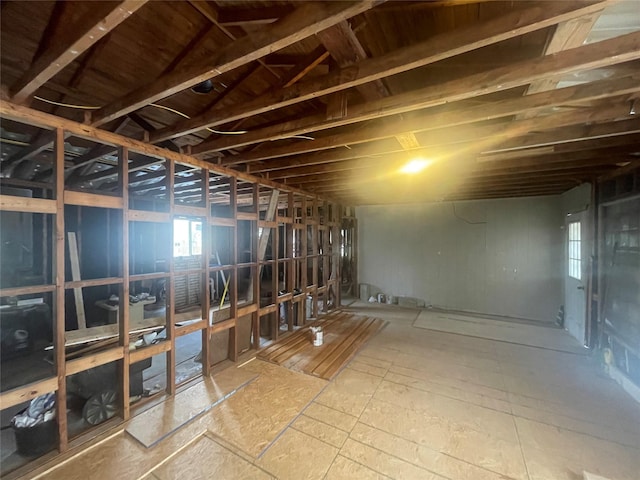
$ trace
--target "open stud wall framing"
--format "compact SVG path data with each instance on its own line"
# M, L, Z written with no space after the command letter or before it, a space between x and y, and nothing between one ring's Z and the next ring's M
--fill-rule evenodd
M39 127L56 134L52 155L53 181L40 198L27 198L0 194L0 211L53 214L52 284L0 289L0 297L53 292L53 342L56 375L0 394L3 408L14 406L48 392L56 391L59 451L64 452L69 446L66 397L68 377L111 362L118 362L119 418L126 421L131 415L129 403L129 365L164 353L166 357L167 393L175 394L176 338L199 330L202 334L202 359L209 359L210 337L219 332L229 330L228 358L235 361L239 355L238 318L251 315L252 348L260 347L260 321L270 314L277 316L286 308L287 331L294 331L294 308L298 309L298 325L305 325L305 308L310 302L313 317L340 304L339 244L342 207L302 191L202 161L198 159L9 103L4 101L0 106L1 117ZM74 359L67 359L70 331L65 328L65 321L74 302L65 301L65 290L109 285L117 291L121 299L128 299L130 286L136 282L166 279L166 319L167 341L136 350L129 350L133 329L128 301L120 301L117 341L103 349ZM176 270L170 234L164 240L169 253L168 264L161 272L137 274L130 271L129 231L134 223L151 222L173 231L173 219L184 217L202 221L202 253L199 267L187 272L201 276L200 313L175 313L175 280L186 272ZM66 243L69 231L65 226L65 206L105 208L120 221L119 276L70 281L65 278ZM75 136L109 145L118 150L117 174L119 181L112 195L73 191L65 187L65 138ZM169 204L167 211L148 211L130 208L136 188L129 188L133 154L140 154L162 160L166 169L164 202ZM176 170L185 166L200 169L203 185L209 184L211 190L201 189L200 202L186 204L176 199ZM218 321L209 290L209 277L225 272L227 281L228 317ZM218 228L229 237L231 250L223 264L210 264L213 238ZM238 292L238 270L247 267L252 273L251 300L240 304ZM238 250L240 221L250 224L252 257L247 262ZM272 270L271 295L265 305L261 307L259 272L268 265ZM222 196L228 209L225 216L213 215L219 195L213 195L214 178L224 178L227 186ZM260 230L263 236L268 228L271 232L271 259L257 258ZM264 207L272 197L277 200L273 220L265 219ZM270 339L277 340L280 330L275 320ZM203 375L210 373L210 362L203 361ZM3 186L10 186L11 179L2 179ZM183 327L175 324L189 320Z

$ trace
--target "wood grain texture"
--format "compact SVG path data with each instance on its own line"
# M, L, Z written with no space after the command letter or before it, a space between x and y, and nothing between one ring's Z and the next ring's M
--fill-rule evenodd
M205 378L203 382L181 392L164 402L137 416L130 422L126 428L127 433L149 449L181 427L214 407L250 383L258 376L254 373L236 369L229 369L214 377Z
M385 322L379 319L337 312L309 325L323 327L324 335L324 345L314 348L309 329L305 328L277 342L258 353L258 358L274 363L293 370L331 380L337 373L357 352L361 346L385 326Z
M528 10L512 12L502 17L477 24L464 30L459 29L433 37L427 41L374 58L363 60L354 65L338 69L322 77L291 86L273 90L255 99L223 112L219 109L180 122L174 126L168 127L155 132L151 139L155 142L194 132L205 127L223 124L268 111L361 85L413 69L549 26L594 10L594 5L586 5L577 10L574 5L560 4L556 6L542 9L537 6ZM332 30L332 37L336 38L336 31Z

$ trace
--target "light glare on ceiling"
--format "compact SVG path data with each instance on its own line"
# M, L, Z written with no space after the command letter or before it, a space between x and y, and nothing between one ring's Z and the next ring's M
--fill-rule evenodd
M427 167L432 163L431 161L423 158L415 158L410 160L407 164L402 167L400 171L407 174L413 174L418 173Z

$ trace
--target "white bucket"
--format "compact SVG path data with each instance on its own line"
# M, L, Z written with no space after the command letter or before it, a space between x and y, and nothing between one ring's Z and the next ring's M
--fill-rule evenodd
M323 343L323 332L322 327L310 327L313 337L313 345L316 346L321 346Z

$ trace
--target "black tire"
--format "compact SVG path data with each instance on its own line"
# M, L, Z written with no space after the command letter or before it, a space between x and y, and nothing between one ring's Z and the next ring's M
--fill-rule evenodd
M118 406L117 402L118 396L114 390L107 390L95 394L87 400L83 408L83 417L90 425L97 425L113 417L118 412Z

